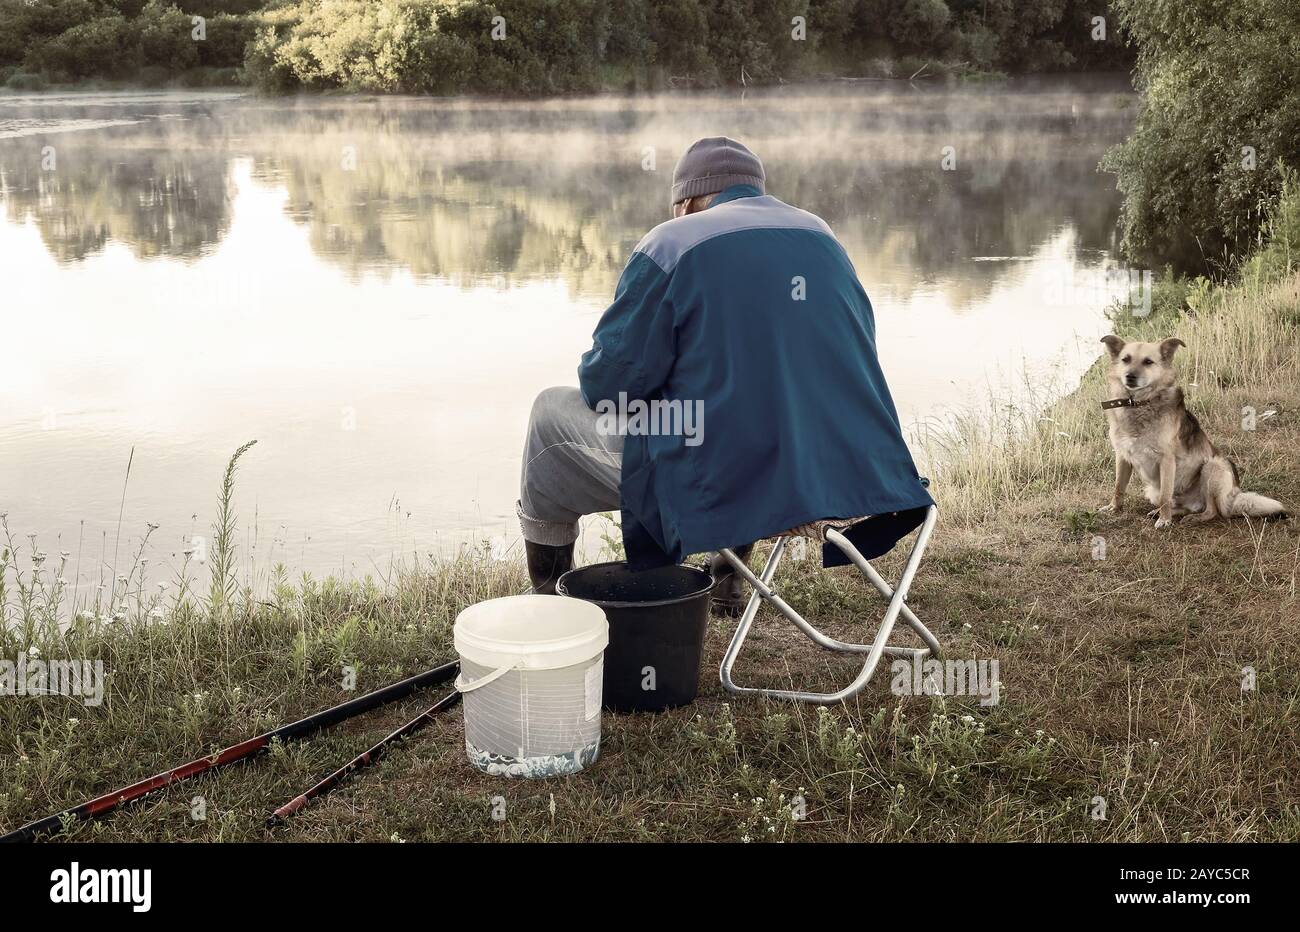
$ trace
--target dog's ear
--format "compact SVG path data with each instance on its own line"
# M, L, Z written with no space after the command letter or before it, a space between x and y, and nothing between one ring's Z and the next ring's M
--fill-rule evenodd
M1116 336L1112 335L1108 335L1100 339L1105 344L1110 354L1113 358L1118 356L1125 344L1123 340Z
M1160 352L1162 360L1167 363L1172 359L1178 347L1184 347L1186 344L1181 340L1177 338L1169 338L1164 340L1160 344Z

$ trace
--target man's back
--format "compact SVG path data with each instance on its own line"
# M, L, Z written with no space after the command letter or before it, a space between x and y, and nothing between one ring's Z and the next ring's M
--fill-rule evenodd
M901 436L896 412L877 362L873 311L848 258L823 220L740 184L720 193L708 209L661 224L642 240L624 272L615 301L602 319L578 375L588 405L626 398L697 405L704 415L694 437L629 432L624 443L621 495L625 539L631 563L643 565L754 540L816 519L877 514L930 504Z

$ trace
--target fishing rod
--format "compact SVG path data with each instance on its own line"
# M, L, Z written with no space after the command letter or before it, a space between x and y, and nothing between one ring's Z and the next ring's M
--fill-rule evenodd
M301 720L182 765L33 822L0 836L0 843L32 841L42 833L60 830L66 822L99 817L123 805L178 781L265 753L276 738L282 741L298 739L386 704L402 699L423 688L441 684L455 677L459 670L459 661L454 661L324 710Z
M325 778L311 788L276 810L266 821L266 828L274 828L315 799L327 794L355 772L376 762L383 757L390 746L433 722L438 714L455 705L461 697L459 690L454 690L431 707Z

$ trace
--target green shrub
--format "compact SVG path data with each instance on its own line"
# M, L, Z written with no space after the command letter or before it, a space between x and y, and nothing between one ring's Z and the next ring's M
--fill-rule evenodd
M895 9L889 21L890 34L900 50L908 52L920 52L935 49L944 41L951 16L950 10L944 0L903 0Z
M1300 5L1291 0L1179 0L1114 0L1123 24L1139 48L1138 78L1144 98L1135 133L1108 154L1102 166L1117 172L1124 201L1122 220L1125 250L1131 259L1149 265L1171 262L1180 272L1224 272L1252 250L1271 205L1277 203L1285 167L1300 167L1300 47Z
M80 79L92 77L118 77L133 74L140 64L140 47L135 31L123 16L109 15L78 24L32 48L25 59L26 68L60 79Z
M673 75L704 75L711 78L716 72L716 66L708 52L709 24L705 9L694 0L651 0L648 22L657 62Z
M203 83L212 76L188 75L194 68L241 69L241 78L268 89L320 88L439 93L547 94L592 91L607 87L697 86L790 80L834 69L866 74L903 76L925 64L930 75L1065 67L1078 60L1100 61L1086 28L1092 14L1105 12L1107 0L183 0L83 0L0 0L0 65L42 71L58 79L101 77ZM197 41L191 34L194 15L205 17L206 37ZM795 16L802 17L807 34L798 42L792 34ZM505 38L492 36L495 16L505 17Z
M198 43L192 36L193 25L190 16L172 5L159 2L150 2L132 25L138 30L142 65L159 70L164 75L176 74L199 63Z
M473 44L459 37L436 31L420 40L408 79L411 90L420 92L436 94L456 94L471 84L479 67L478 56Z
M243 64L247 47L256 35L257 26L252 18L221 13L208 18L205 25L206 39L196 43L199 63L209 68L228 69L237 68Z
M35 4L24 0L0 0L0 64L17 64L22 62L30 49L42 41L59 35L77 25L87 22L105 13L104 5L96 0L41 0Z
M5 86L11 90L24 91L36 91L43 90L47 85L42 75L17 72L9 76L5 82Z

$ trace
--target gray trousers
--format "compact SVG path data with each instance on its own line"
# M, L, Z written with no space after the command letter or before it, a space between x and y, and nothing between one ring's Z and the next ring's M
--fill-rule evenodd
M540 392L532 408L522 461L520 495L517 509L525 541L557 547L573 543L579 534L578 520L582 515L619 510L623 436L617 433L604 434L597 429L597 413L588 407L577 387L553 387Z

